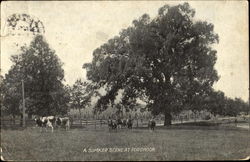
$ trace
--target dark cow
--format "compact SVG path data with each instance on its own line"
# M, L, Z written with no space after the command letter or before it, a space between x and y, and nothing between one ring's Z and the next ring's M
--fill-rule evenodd
M156 123L154 119L153 119L149 120L149 121L148 125L149 129L154 130L154 129L156 125Z
M118 117L117 123L117 127L121 129L123 124L122 120L119 118Z
M117 129L117 125L118 127L117 122L116 120L111 120L112 125L112 129L118 130Z
M58 127L62 127L66 129L67 130L71 129L70 128L70 118L68 117L57 117L56 120L56 124Z
M124 118L122 122L122 126L124 129L127 125L127 120L125 119Z
M114 129L112 130L117 130L117 122L116 121L111 119L110 117L108 120L108 124L109 130Z
M39 127L46 127L47 120L46 122L42 122L42 118L35 118L36 126Z
M133 120L129 118L128 120L127 118L127 125L128 129L132 129L133 124Z

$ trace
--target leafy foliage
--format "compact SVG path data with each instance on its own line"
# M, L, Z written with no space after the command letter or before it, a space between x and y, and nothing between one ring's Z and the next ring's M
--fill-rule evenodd
M218 91L214 91L214 90L210 92L208 98L207 96L204 102L204 107L215 116L217 115L230 116L236 116L242 113L248 114L249 112L249 104L248 104L241 99L239 98L232 99L225 96L224 92Z
M12 55L11 60L13 64L8 72L5 77L6 94L5 101L6 105L10 110L13 104L13 108L18 106L21 99L21 80L24 80L25 88L25 95L26 101L27 113L31 114L40 115L54 115L58 113L64 114L67 113L67 109L69 100L69 93L66 87L62 83L64 76L64 72L62 68L62 63L57 56L54 51L49 48L49 46L41 35L37 35L31 43L29 47L22 47L22 53L17 55Z
M20 115L21 112L19 108L21 99L22 98L21 93L18 92L21 91L21 83L17 84L11 84L6 82L2 76L1 77L1 84L0 88L1 92L1 115L12 115L14 118L16 115Z
M208 97L207 96L206 105L204 105L208 111L212 113L214 116L219 115L225 115L226 105L226 98L224 94L224 92L218 91L211 91Z
M71 88L71 107L73 108L80 109L87 108L85 107L90 106L92 94L93 90L92 92L91 84L86 82L84 82L80 79L78 79Z
M194 9L191 8L187 2L182 5L172 6L165 5L159 9L158 17L151 19L146 13L138 19L133 21L133 26L122 30L119 35L110 40L92 53L94 57L92 63L83 65L87 70L87 77L101 86L106 85L107 94L101 97L97 106L101 112L106 108L108 104L112 104L119 89L125 90L121 99L125 102L130 100L132 101L138 97L142 97L153 114L163 113L171 119L171 113L176 113L180 112L184 105L195 105L191 102L196 99L200 94L205 95L206 93L218 78L214 65L216 61L216 51L212 49L211 45L218 42L218 35L213 31L214 25L203 21L194 22L193 20L195 13Z

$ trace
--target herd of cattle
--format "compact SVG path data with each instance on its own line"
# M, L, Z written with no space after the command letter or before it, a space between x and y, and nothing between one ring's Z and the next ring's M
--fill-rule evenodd
M116 130L118 128L123 129L121 128L125 128L127 127L128 129L132 129L133 121L132 119L120 119L114 120L116 119L110 119L109 117L108 122L108 124L109 130L114 129Z
M52 132L53 132L54 128L62 127L66 129L67 130L71 129L70 128L70 118L68 117L59 117L51 116L47 116L45 117L37 117L35 118L36 126L38 127L45 128L50 127Z
M69 130L72 123L69 117L62 117L50 116L47 116L43 117L37 117L35 118L36 126L41 128L45 128L46 131L48 127L51 128L52 133L54 130L54 128L64 128L65 130ZM110 131L111 130L115 130L125 128L132 129L133 123L133 119L129 118L130 119L113 119L109 118L107 122ZM154 119L150 119L148 123L148 128L152 130L154 130L156 123Z
M123 120L119 118L117 120L109 118L108 120L108 124L109 130L113 130L111 129L115 130L125 128L132 129L133 123L133 119L129 118L130 119L123 119ZM154 129L156 125L156 123L154 119L150 119L148 123L148 128L150 128L151 130L155 130Z

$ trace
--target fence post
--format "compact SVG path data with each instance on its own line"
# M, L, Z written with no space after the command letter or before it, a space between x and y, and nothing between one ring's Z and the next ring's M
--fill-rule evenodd
M95 125L95 130L96 128L96 120L94 120L95 122L94 121Z
M24 94L25 96L24 91L24 83L23 79L21 80L22 84L22 101L23 99L22 108L22 116L23 114L22 118L23 116L22 121L22 126L25 127L25 110L26 112L25 107L25 99Z
M138 126L138 117L137 119L137 128Z
M80 127L83 128L83 124L81 118L79 119L80 121L79 120L80 123Z

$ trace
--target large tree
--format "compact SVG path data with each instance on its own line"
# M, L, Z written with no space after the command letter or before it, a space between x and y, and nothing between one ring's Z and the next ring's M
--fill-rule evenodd
M25 81L24 82L24 87L27 111L28 114L43 115L48 115L63 114L67 113L69 98L70 97L66 87L64 86L62 82L64 79L64 72L62 68L62 63L58 57L55 53L49 46L42 35L37 35L31 43L29 47L22 47L21 53L17 55L12 55L11 60L13 64L8 72L5 76L4 82L8 90L6 101L10 105L6 105L10 110L13 104L19 105L21 98L21 80ZM11 100L9 103L7 99Z
M170 6L166 5L160 8L158 14L155 19L150 19L149 15L145 14L137 20L134 20L132 26L121 31L119 36L115 37L94 51L92 63L83 65L87 70L87 77L101 86L105 85L107 93L99 99L96 109L101 111L105 109L108 104L112 104L117 95L118 90L123 88L122 101L129 101L139 97L144 99L149 109L153 114L157 114L161 113L165 115L165 125L171 125L172 113L179 113L186 104L193 105L192 101L194 97L200 94L205 96L207 90L209 91L214 82L218 80L217 71L213 68L216 61L216 51L210 46L218 41L218 35L214 32L214 28L213 24L203 21L194 21L195 10L190 7L187 2L182 5Z

